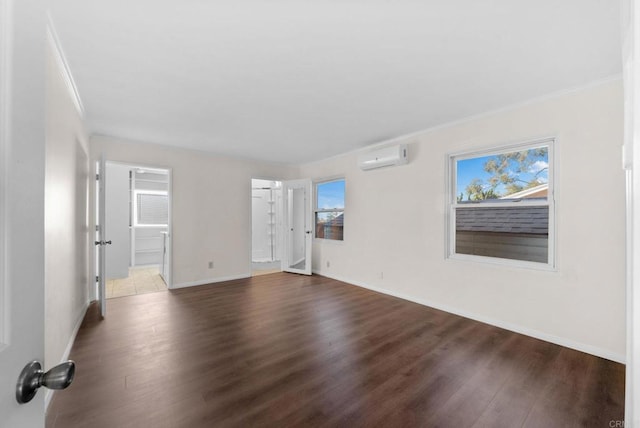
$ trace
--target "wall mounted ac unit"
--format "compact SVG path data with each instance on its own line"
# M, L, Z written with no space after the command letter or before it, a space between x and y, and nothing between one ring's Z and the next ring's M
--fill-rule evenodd
M384 167L404 164L408 163L408 156L406 144L401 144L383 148L367 153L363 154L358 157L358 166L363 170L369 170Z

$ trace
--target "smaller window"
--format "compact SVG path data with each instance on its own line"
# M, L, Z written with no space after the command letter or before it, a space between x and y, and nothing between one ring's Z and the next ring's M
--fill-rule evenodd
M136 191L135 194L135 225L140 226L164 226L168 225L168 196L166 192Z
M345 179L324 182L316 184L315 224L315 237L320 239L343 240L345 201Z

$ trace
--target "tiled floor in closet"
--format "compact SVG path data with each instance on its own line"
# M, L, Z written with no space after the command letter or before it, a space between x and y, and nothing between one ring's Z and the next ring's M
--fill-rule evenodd
M108 280L106 287L106 299L132 295L156 292L162 291L166 291L167 287L160 275L158 266L143 266L139 267L133 267L129 269L129 277L121 279Z

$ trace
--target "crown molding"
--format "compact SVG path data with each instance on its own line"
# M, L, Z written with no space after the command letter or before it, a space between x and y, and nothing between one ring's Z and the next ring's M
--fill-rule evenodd
M61 72L70 96L78 113L82 119L85 115L85 110L78 91L63 50L58 38L53 21L49 13L47 16L47 38L50 44L52 52Z

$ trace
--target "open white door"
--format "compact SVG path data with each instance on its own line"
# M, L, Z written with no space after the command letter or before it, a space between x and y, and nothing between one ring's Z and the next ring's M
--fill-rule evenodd
M1 1L0 6L0 427L44 427L44 392L40 392L28 404L18 404L16 397L16 382L23 368L31 361L44 359L44 231L45 87L45 2Z
M310 178L301 180L283 181L284 224L284 253L282 259L282 270L287 272L311 275L312 261L312 226L313 222L312 213L312 186Z
M97 261L98 267L97 271L98 293L98 299L100 306L101 315L104 319L106 312L106 246L111 242L106 240L106 195L105 191L106 173L106 164L103 156L97 164L97 172L96 176L98 196L96 237L95 244L97 247Z

